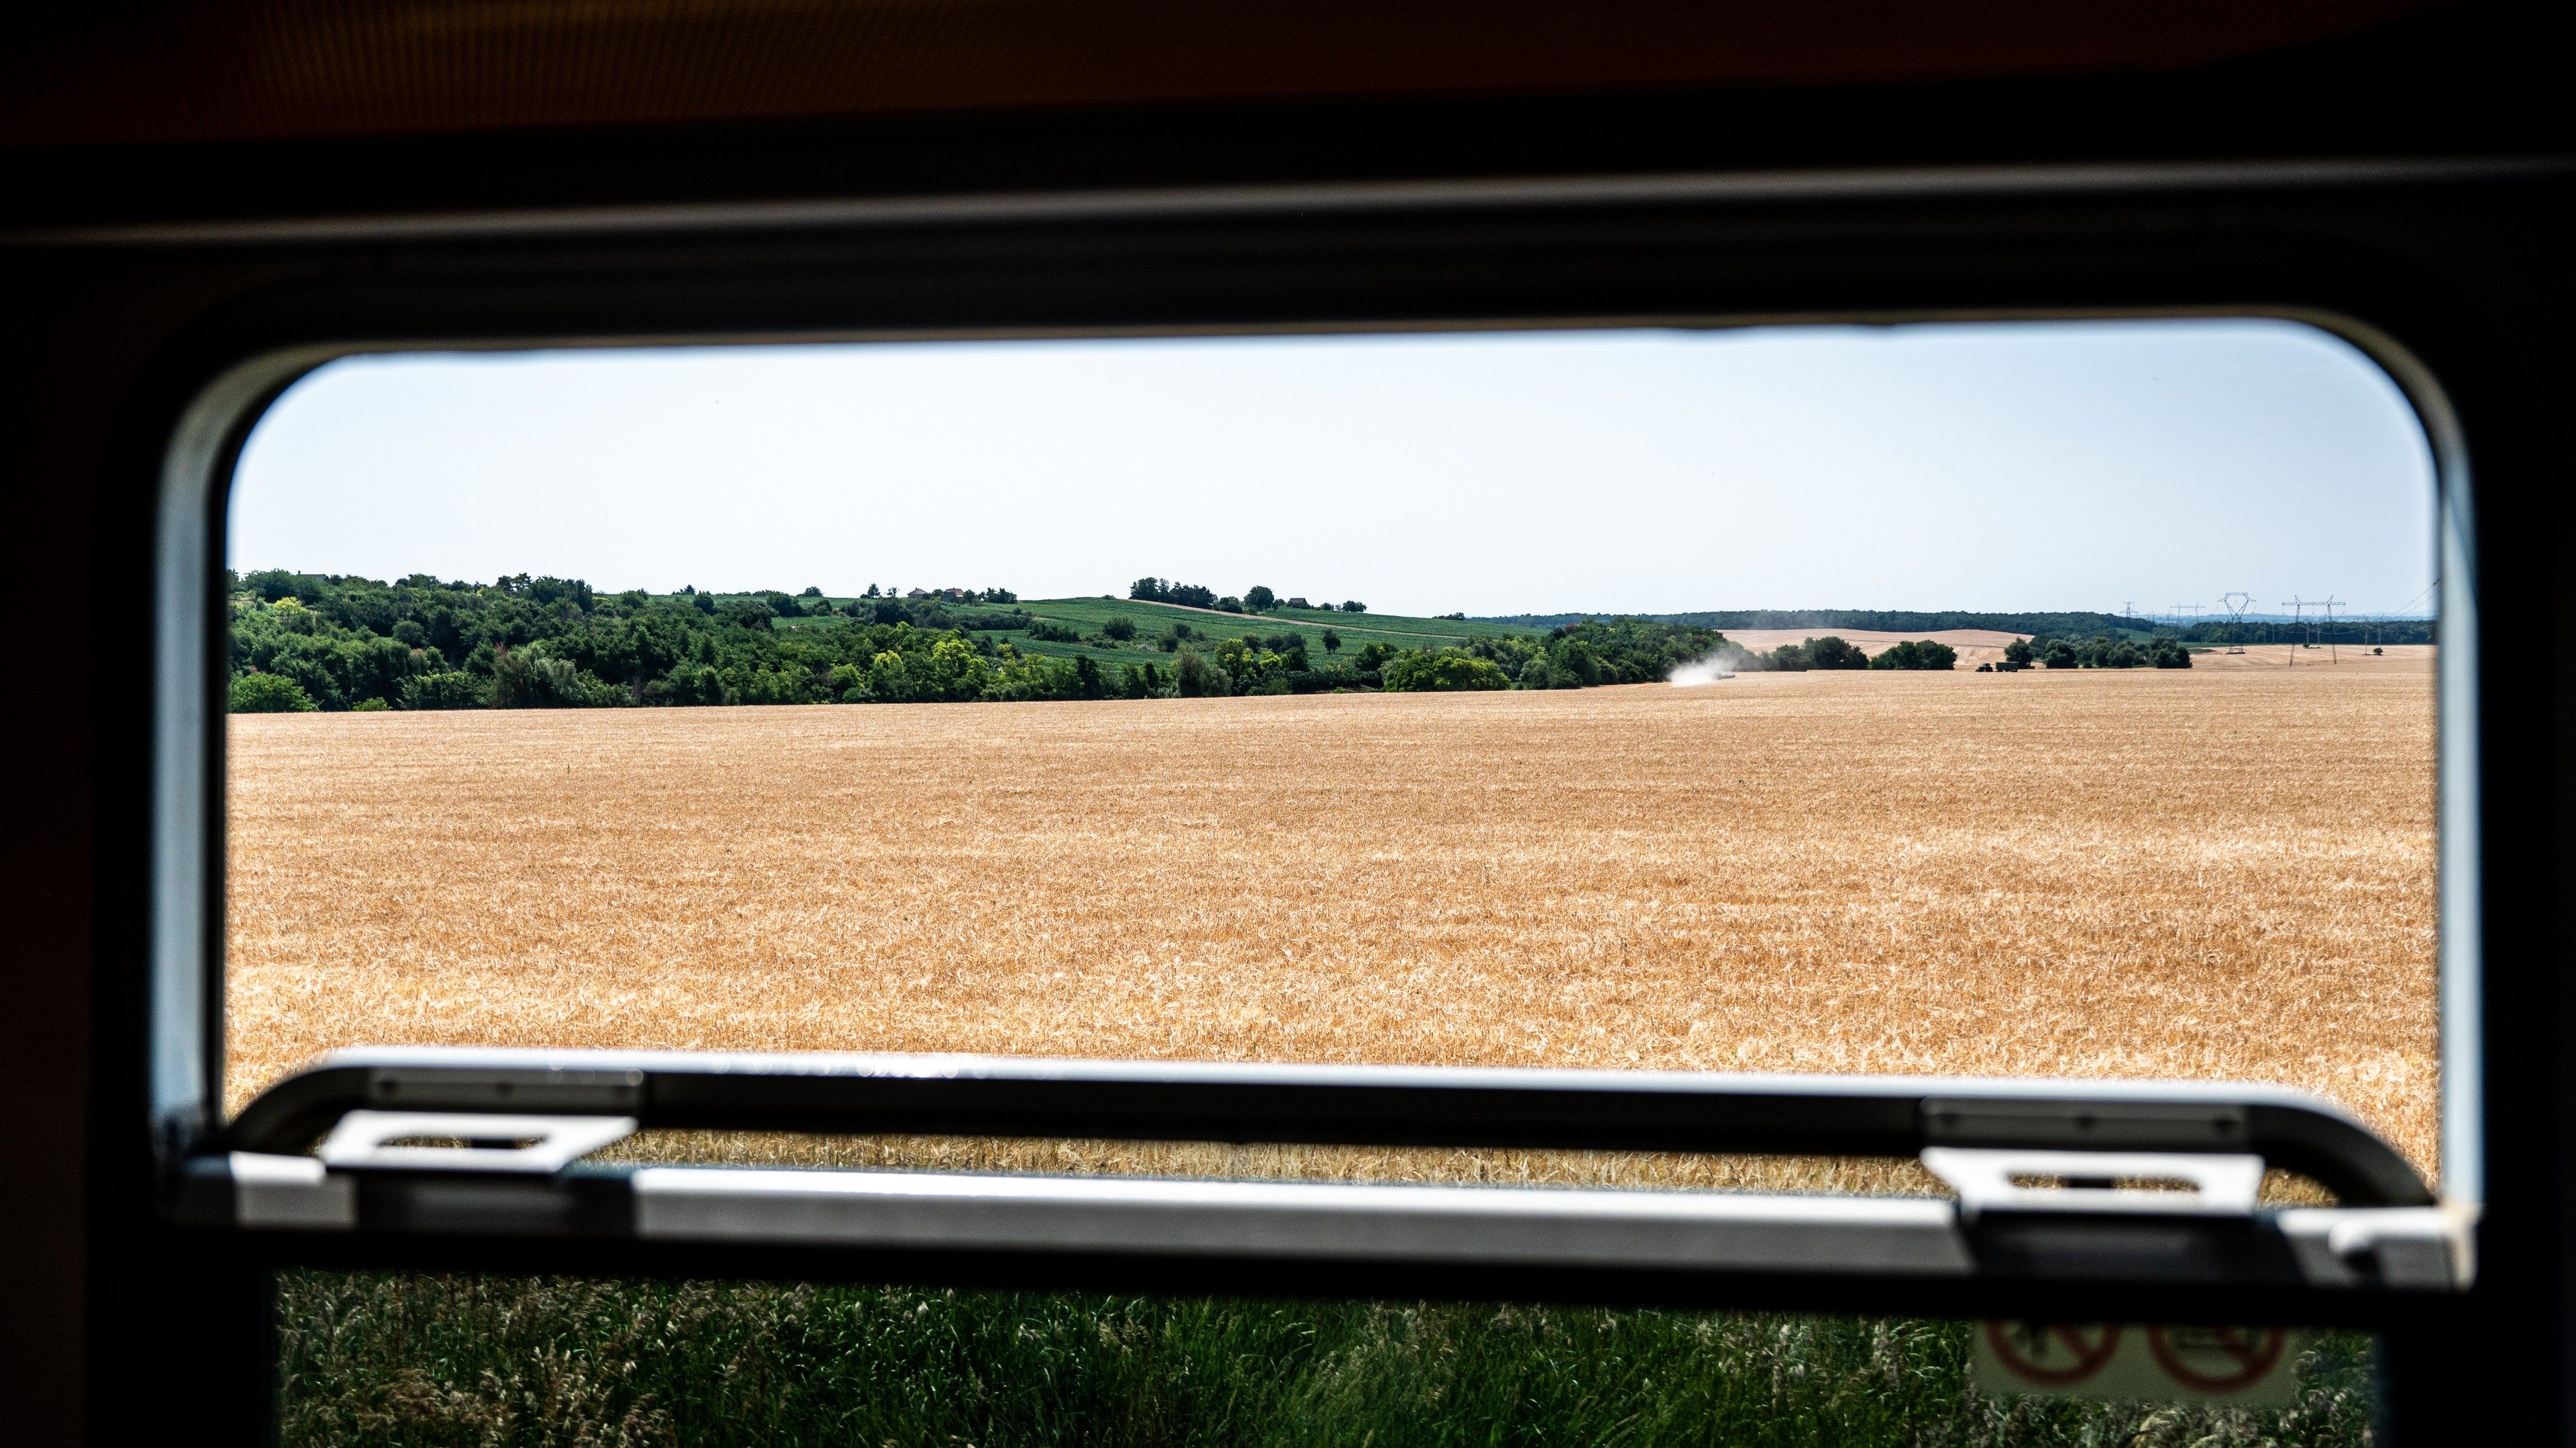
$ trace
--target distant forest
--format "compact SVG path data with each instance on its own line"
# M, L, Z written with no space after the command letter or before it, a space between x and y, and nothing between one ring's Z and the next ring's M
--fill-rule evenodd
M2089 612L2025 612L1829 610L1735 610L1643 615L1652 621L1722 630L1830 630L1918 633L1973 629L2073 638L2109 637L2142 640L2162 636L2192 643L2336 642L2346 644L2421 644L2435 642L2433 619L2318 619L2252 619L2241 626L2203 618L2181 629L2152 617ZM1479 617L1480 622L1544 629L1606 615L1567 613Z
M1724 637L1703 626L1631 619L1578 621L1542 630L1484 631L1417 648L1389 642L1377 626L1299 627L1248 617L1239 636L1156 600L1079 606L1132 610L1100 618L1087 635L1072 623L1035 616L1007 588L831 600L818 589L738 595L601 593L579 580L515 575L485 585L414 575L396 582L268 570L230 578L231 704L235 712L1148 698L1375 690L1559 689L1663 680L1675 667L1727 648Z

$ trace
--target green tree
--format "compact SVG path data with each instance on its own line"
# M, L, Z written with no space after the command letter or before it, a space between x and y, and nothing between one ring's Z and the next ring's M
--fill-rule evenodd
M2132 668L2144 666L2149 659L2127 640L2103 635L2099 635L2075 648L2081 666L2095 668Z
M1828 635L1822 637L1806 639L1802 647L1811 669L1823 670L1865 669L1871 664L1864 651L1838 636Z
M1256 585L1248 589L1243 596L1244 606L1251 612L1258 613L1270 611L1277 606L1277 598L1273 591L1266 586Z
M471 674L460 671L441 671L416 675L404 682L399 695L400 706L408 710L443 710L480 707L487 702L488 689L484 681Z
M932 698L944 702L960 702L980 697L992 680L992 667L965 638L952 635L938 639L930 648L929 657Z
M1884 670L1949 670L1956 664L1956 652L1948 646L1932 640L1899 641L1870 662L1870 668Z
M1601 661L1588 640L1580 638L1567 638L1558 641L1551 650L1551 673L1571 679L1577 687L1592 687L1604 681L1604 671Z
M1391 660L1384 669L1382 687L1391 692L1497 690L1510 687L1511 680L1496 663L1455 647L1445 647L1435 651L1408 651Z
M594 591L586 581L543 576L530 580L521 576L519 590L531 602L547 609L568 603L576 610L588 611L594 601Z
M1115 641L1123 642L1134 639L1137 632L1135 624L1130 620L1122 616L1113 616L1103 622L1100 631L1103 636Z
M233 682L230 693L230 711L236 713L311 712L318 707L297 682L274 674L253 672L238 676Z
M1342 639L1338 632L1327 627L1321 634L1320 641L1323 648L1329 655L1338 652L1342 643Z
M904 656L899 651L885 650L875 654L868 668L866 688L870 697L882 702L906 702L916 697L910 672Z
M2003 657L2006 662L2021 667L2028 667L2036 660L2030 642L2016 638L2005 646Z
M1193 649L1181 648L1175 659L1173 673L1175 694L1182 698L1221 697L1232 693L1231 682L1223 671Z
M1246 636L1238 639L1224 639L1217 642L1211 662L1231 683L1234 692L1245 694L1269 692L1262 687L1284 673L1283 662L1279 655L1263 647L1256 637Z
M537 645L511 651L496 660L492 688L493 703L504 708L602 707L630 701L627 691L579 668L572 661L544 653Z

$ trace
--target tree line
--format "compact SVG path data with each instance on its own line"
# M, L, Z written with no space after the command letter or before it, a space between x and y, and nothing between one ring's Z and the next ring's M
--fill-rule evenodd
M1127 596L1132 599L1233 613L1263 614L1283 607L1362 614L1368 612L1365 602L1346 600L1337 605L1330 601L1311 603L1303 596L1282 597L1266 585L1252 585L1240 596L1220 595L1204 585L1183 583L1151 576L1134 581Z
M2203 618L2178 629L2164 627L2155 618L2092 612L2010 612L1823 609L1706 611L1645 615L1657 621L1730 630L1845 630L1904 633L1975 629L2082 640L2171 634L2190 643L2329 642L2344 644L2426 644L2434 642L2434 619L2254 619L2241 624ZM1477 621L1535 628L1552 627L1599 615L1578 614L1522 615L1484 617Z
M2007 644L2001 663L1979 668L2010 672L2038 666L2053 668L2132 668L2187 669L2194 666L2181 637L2168 631L2142 643L2105 634L2079 640L2043 634Z
M230 578L231 702L239 712L1192 697L1367 690L1561 689L1663 680L1675 667L1731 646L1717 630L1632 619L1593 621L1444 648L1404 649L1373 641L1345 653L1339 633L1325 629L1318 660L1300 632L1215 637L1176 622L1160 641L1167 658L1120 663L1032 654L1014 639L1118 647L1136 638L1134 622L1112 617L1095 640L1017 607L1008 589L915 598L864 597L836 605L817 589L747 595L600 593L581 580L513 575L485 585L414 575L395 582L274 570Z
M942 598L865 597L836 607L814 589L725 598L686 589L679 595L599 594L584 581L517 575L478 585L415 575L391 584L361 578L268 571L237 579L230 610L234 707L246 711L818 702L865 698L912 701L988 698L1104 697L1109 685L1095 662L1033 658L976 630L1010 630L1030 622L1025 612L983 610ZM781 628L787 621L812 619L836 626ZM1007 598L1007 590L988 590L974 598Z

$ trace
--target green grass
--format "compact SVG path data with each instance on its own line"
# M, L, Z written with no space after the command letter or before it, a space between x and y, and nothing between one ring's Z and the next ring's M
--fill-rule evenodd
M1969 1327L1959 1323L1629 1310L1272 1301L815 1286L293 1272L279 1283L282 1441L287 1445L968 1444L997 1448L1085 1445L1261 1445L1265 1448L1715 1444L1772 1445L2357 1445L2367 1443L2375 1392L2363 1336L2325 1335L2304 1361L2301 1404L2279 1412L1980 1397L1966 1382Z

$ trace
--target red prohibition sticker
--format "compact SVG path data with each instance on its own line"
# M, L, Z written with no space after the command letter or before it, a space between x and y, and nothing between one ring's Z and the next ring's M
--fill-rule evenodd
M1989 1321L1975 1335L1970 1368L1980 1391L2113 1401L2216 1403L2252 1407L2288 1407L2298 1400L2296 1363L2303 1334L2275 1327L2211 1325L2175 1326Z
M2123 1332L2119 1325L2018 1322L1988 1322L1985 1326L1986 1339L1997 1360L2010 1373L2033 1386L2057 1388L2073 1386L2098 1374L2117 1352Z
M2262 1381L2282 1357L2289 1336L2283 1329L2215 1326L2151 1326L2145 1334L2156 1363L2178 1384L2218 1397L2242 1391Z

